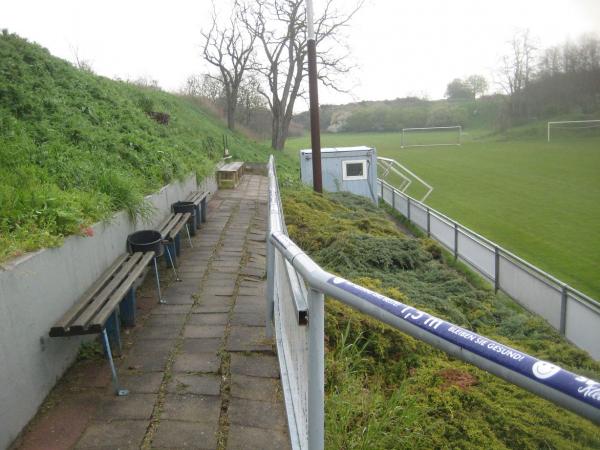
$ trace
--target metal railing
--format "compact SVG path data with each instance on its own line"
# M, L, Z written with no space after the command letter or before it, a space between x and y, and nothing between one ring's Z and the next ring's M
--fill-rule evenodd
M573 288L493 242L419 201L398 190L383 180L378 180L378 195L390 206L427 234L453 253L455 258L462 260L491 282L497 290L503 291L529 310L543 317L564 336L576 345L587 351L596 359L600 359L600 303Z
M301 250L287 235L273 158L269 162L269 206L267 266L268 287L267 304L267 332L275 334L291 442L294 449L322 449L324 445L324 295L335 298L347 305L433 346L457 358L461 359L600 424L600 383L578 375L509 347L326 272Z

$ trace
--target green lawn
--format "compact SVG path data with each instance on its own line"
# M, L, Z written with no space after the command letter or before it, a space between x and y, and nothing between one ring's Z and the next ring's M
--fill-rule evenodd
M588 137L577 139L565 139L547 143L541 136L505 139L495 138L475 138L477 134L466 135L462 147L434 147L400 148L400 133L362 133L358 134L323 134L322 139L323 146L367 145L376 147L379 155L393 158L405 165L435 188L427 201L428 204L596 299L600 299L600 232L600 137ZM297 149L310 147L309 136L289 140L285 151L297 156ZM418 197L420 192L417 185L410 194Z

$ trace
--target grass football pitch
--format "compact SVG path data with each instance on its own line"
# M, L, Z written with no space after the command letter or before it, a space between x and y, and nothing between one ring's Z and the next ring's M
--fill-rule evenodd
M429 205L518 255L551 274L596 299L600 299L600 136L560 138L549 143L540 137L498 139L465 135L462 146L400 148L400 133L342 133L321 135L323 147L364 145L378 148L378 156L393 158L410 169L435 188L427 201ZM298 158L298 149L310 147L310 136L288 140L286 151ZM423 187L414 182L407 193L419 199L423 193Z

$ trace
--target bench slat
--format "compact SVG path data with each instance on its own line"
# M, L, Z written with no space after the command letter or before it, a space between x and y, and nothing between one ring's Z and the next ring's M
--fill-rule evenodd
M160 227L159 230L163 239L167 237L171 230L177 223L181 215L181 213L177 213L175 214L171 214L163 223Z
M196 192L192 192L187 198L186 201L188 201L193 202L197 207L200 202L201 202L207 197L209 193L208 192L194 191Z
M131 287L135 281L154 256L153 252L145 252L143 256L134 266L127 277L116 291L115 290L102 308L93 318L92 322L88 328L92 331L101 332L106 322L119 303Z
M65 329L67 329L69 324L84 310L87 304L91 302L98 291L101 290L104 285L112 279L116 270L128 259L129 255L127 253L120 256L106 271L102 273L101 277L88 288L82 296L55 324L50 331L50 336L61 336L65 334Z
M191 215L190 213L184 213L179 219L179 220L173 227L167 236L169 240L173 239L180 233L182 229L190 219Z
M127 276L130 271L143 256L144 254L140 252L135 252L118 270L110 283L103 288L88 305L85 309L69 327L69 331L80 332L87 327L87 325L90 320L102 306L106 301L109 296L122 282Z

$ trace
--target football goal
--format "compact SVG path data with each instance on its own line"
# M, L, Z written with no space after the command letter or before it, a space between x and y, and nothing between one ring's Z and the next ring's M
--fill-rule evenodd
M462 126L440 126L438 127L404 128L402 129L401 140L401 148L410 147L441 146L450 146L461 145L462 131Z
M561 121L547 122L547 139L549 143L552 137L568 137L587 136L591 135L596 136L600 136L600 119L594 120Z

